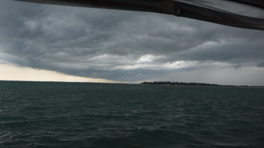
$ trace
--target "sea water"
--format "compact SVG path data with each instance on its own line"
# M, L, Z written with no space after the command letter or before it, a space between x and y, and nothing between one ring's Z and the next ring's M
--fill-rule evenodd
M0 147L15 148L29 148L33 147L58 148L76 148L80 147L103 148L194 148L242 147L247 148L253 147L264 148L264 88L239 88L217 87L173 86L164 86L121 84L77 83L33 82L1 82L0 84Z

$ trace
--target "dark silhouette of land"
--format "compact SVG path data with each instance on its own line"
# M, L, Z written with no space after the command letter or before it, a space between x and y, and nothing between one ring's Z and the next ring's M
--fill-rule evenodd
M156 81L152 82L143 82L139 84L148 85L167 85L182 86L205 86L209 87L207 86L212 87L251 87L264 88L264 86L254 86L242 85L236 86L238 85L223 85L213 84L203 83L189 82L191 83L185 82L178 82L162 81Z

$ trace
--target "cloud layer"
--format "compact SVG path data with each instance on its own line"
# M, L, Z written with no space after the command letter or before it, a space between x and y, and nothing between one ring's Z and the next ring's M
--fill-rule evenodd
M223 72L223 81L227 81L236 74L239 69L246 69L257 75L255 79L259 79L259 82L250 83L253 78L249 75L237 80L249 84L264 84L264 80L259 78L264 77L263 69L264 55L264 32L251 30L240 29L167 15L151 13L82 8L76 7L53 6L47 5L26 3L7 0L1 0L0 5L0 59L22 67L30 67L36 69L42 69L55 71L71 75L84 77L97 78L119 81L131 81L129 82L148 80L177 80L188 73L191 76L181 79L187 81L189 80L198 81L203 77L204 81L213 82L219 78L218 74L213 74L216 76L204 77L205 73Z

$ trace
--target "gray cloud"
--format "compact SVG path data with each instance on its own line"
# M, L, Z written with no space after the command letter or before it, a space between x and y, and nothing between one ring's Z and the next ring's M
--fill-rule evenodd
M237 69L241 68L241 64L236 65L232 66L236 69Z
M257 67L264 67L264 62L262 63L258 63Z
M210 68L210 63L224 62L227 67L231 65L240 65L242 68L245 63L253 63L259 67L263 67L259 63L263 62L264 48L264 32L251 30L240 29L213 24L209 23L166 15L150 13L82 8L44 5L18 2L7 0L1 0L0 5L0 47L0 53L4 53L6 56L0 56L2 59L20 66L51 70L78 76L124 81L139 81L149 79L166 78L166 75L172 75L181 71L194 71L198 69L206 69ZM173 63L179 61L193 62L196 64L186 67L177 67L173 68ZM163 68L169 65L169 68ZM224 67L217 67L220 69Z

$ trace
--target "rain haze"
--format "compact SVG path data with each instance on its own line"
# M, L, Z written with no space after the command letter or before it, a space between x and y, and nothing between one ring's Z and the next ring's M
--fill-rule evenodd
M11 0L0 0L0 80L53 81L103 82L116 83L137 83L145 81L170 81L189 82L212 83L228 85L264 85L264 32L255 30L242 29L168 15L152 13L101 9L59 6L12 1Z

